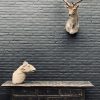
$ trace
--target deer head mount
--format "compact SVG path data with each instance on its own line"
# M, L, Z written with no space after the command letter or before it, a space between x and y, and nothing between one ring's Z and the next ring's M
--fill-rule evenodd
M74 34L78 32L79 30L79 21L78 14L77 9L78 11L79 3L83 0L79 0L75 3L73 2L69 3L67 0L63 0L65 3L68 10L69 16L69 17L66 23L65 27L66 31L70 34Z

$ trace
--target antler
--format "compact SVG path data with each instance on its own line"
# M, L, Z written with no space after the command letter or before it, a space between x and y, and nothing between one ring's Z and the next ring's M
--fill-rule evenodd
M69 5L68 1L63 0L66 4L68 7Z
M75 5L81 2L83 0L78 0L75 4Z

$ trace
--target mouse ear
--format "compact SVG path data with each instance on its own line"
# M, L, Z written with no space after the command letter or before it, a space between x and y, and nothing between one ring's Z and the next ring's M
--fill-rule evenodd
M25 61L24 60L23 65L27 65L28 63L29 62Z

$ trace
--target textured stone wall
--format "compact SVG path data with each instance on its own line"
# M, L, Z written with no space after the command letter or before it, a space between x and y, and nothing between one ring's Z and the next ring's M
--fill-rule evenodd
M99 100L100 98L100 1L98 0L83 0L83 1L80 6L79 10L80 20L80 32L74 37L69 36L65 31L64 28L65 23L68 17L66 8L64 8L64 5L63 0L0 0L0 84L8 80L11 80L11 76L13 71L25 60L26 60L32 64L34 64L37 69L37 72L28 74L26 80L65 80L86 81L91 81L96 87L92 89L88 89L86 92L86 100ZM0 94L2 98L2 100L6 100L6 98L8 99L7 95L4 95L9 93L9 91L1 88L0 90Z

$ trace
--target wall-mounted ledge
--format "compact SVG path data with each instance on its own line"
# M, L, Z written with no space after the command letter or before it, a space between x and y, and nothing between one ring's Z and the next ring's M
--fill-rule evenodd
M85 88L87 88L94 87L94 86L91 82L87 81L34 81L26 82L22 84L12 84L12 82L10 81L8 81L4 83L0 86L7 88L8 88L12 91L10 92L11 94L11 100L27 100L25 99L30 100L85 100Z
M0 86L7 87L71 87L84 88L94 87L94 86L91 82L87 81L32 81L21 84L14 84L10 81L8 81L4 83Z

